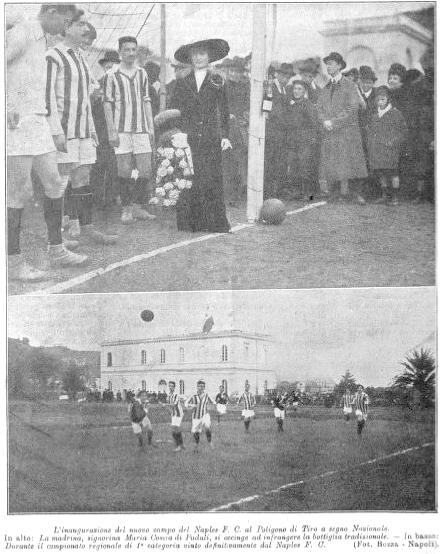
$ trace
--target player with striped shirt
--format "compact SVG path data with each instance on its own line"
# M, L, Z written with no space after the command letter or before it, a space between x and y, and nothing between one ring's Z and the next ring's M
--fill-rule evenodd
M247 381L245 384L245 390L240 397L237 404L243 404L242 415L244 419L245 432L249 432L250 422L253 417L255 417L255 413L253 409L256 403L254 395L250 391L250 385Z
M361 435L367 419L368 415L368 411L369 399L368 395L364 391L362 385L358 385L356 393L352 400L352 404L355 408L355 412L357 419L357 431L358 435Z
M119 67L104 77L104 109L108 132L109 144L114 147L117 160L122 208L121 222L125 224L131 224L136 219L146 220L155 219L153 215L142 209L141 205L148 201L147 195L152 192L150 188L152 181L152 153L154 145L154 128L151 103L148 92L148 79L146 71L135 64L138 48L137 40L133 37L126 36L119 39L119 53L121 60ZM132 191L132 172L135 167L139 173L134 189Z
M180 428L183 417L183 408L181 404L180 396L175 390L175 385L176 385L174 381L169 381L169 392L168 403L172 409L172 417L171 424L172 436L175 442L176 446L173 452L178 452L184 448L183 444L183 440L182 433Z
M48 110L48 117L58 154L57 158L60 175L66 184L70 176L74 209L71 214L74 222L71 228L76 229L77 233L71 233L72 238L80 233L101 244L115 244L117 237L100 232L92 223L92 214L93 200L89 180L90 169L96 158L97 137L94 126L91 110L90 96L91 78L90 70L80 49L90 31L83 10L78 10L74 19L65 27L65 36L63 42L48 50L46 54L47 64L47 76L46 99Z
M343 408L344 417L347 422L349 422L351 413L352 413L353 408L352 404L353 398L351 391L347 388L341 400L341 405Z
M210 415L208 411L208 407L209 403L216 404L205 391L205 381L199 380L197 383L197 393L191 397L191 398L188 402L188 407L193 407L192 422L192 427L191 431L193 434L195 441L195 451L198 451L201 430L205 430L207 440L211 449L213 449L211 427L211 422Z

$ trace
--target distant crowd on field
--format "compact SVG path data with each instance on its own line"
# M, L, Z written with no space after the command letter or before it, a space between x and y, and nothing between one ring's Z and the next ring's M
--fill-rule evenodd
M139 220L152 223L156 218L154 206L175 207L178 231L227 233L230 229L225 206L224 187L235 200L246 194L251 58L227 58L231 47L223 39L210 39L182 45L174 54L174 76L161 98L160 67L151 61L140 65L137 37L120 36L115 50L105 50L97 61L103 73L96 81L85 58L99 35L82 10L71 4L43 4L37 18L8 24L6 36L8 276L21 281L49 280L48 273L29 264L22 255L20 241L24 207L34 184L42 190L43 215L47 226L49 263L57 268L87 264L87 255L74 252L84 239L106 247L118 243L118 235L99 229L95 222L94 208L121 204L120 223L127 225ZM430 46L420 61L424 74L394 62L389 69L387 86L377 87L374 69L366 65L348 71L342 54L333 51L322 59L329 79L322 88L316 84L320 63L311 58L295 69L291 62L269 67L261 109L267 113L265 137L264 197L342 199L352 197L362 205L377 182L382 193L376 201L397 205L401 183L415 183L416 201L433 200L434 151L434 50ZM48 36L59 37L60 41L48 48Z

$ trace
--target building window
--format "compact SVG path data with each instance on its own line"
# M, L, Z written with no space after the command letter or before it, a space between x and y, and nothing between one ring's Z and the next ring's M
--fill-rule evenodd
M185 361L185 354L184 349L182 346L179 350L179 362L182 363Z
M112 382L110 381L108 381L108 385L107 387L109 391L112 391Z
M146 391L146 381L144 380L142 380L142 390L145 391Z
M141 363L142 365L146 365L146 352L147 351L143 350L141 352Z
M264 392L267 393L268 389L268 382L266 379L264 382Z
M222 385L224 389L224 392L227 393L227 380L225 379L222 380Z
M222 361L228 361L228 350L226 345L223 345L222 348Z
M162 363L162 364L166 362L166 356L165 349L161 349L160 352L160 363Z
M250 361L249 360L249 346L247 343L244 347L244 357L246 362Z
M203 346L199 348L199 361L201 362L205 362L205 349Z
M179 382L179 386L180 394L183 395L184 395L185 391L185 385L183 380L180 380Z
M107 367L111 367L112 365L112 353L108 352L107 355Z

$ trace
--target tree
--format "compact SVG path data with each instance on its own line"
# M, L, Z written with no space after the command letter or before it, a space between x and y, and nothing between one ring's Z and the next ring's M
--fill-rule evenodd
M341 378L340 382L336 386L334 390L335 394L337 398L341 397L344 395L347 388L354 392L356 387L356 380L348 369L345 374Z
M85 386L84 382L83 377L80 373L78 368L74 362L70 362L68 367L64 374L62 382L63 389L68 393L70 398L74 400L78 392L85 390Z
M391 386L406 390L410 388L417 392L419 397L418 402L422 407L427 408L433 405L435 394L435 360L430 351L422 347L419 353L415 349L407 356L405 361L400 364L405 368L402 373L396 375ZM417 403L417 400L413 399L413 403Z

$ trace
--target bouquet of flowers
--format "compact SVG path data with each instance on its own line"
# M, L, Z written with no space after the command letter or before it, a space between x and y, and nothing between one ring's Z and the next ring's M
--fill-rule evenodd
M156 184L155 195L150 199L149 203L155 205L160 205L167 207L176 205L181 192L192 187L192 178L194 174L193 163L190 149L187 140L187 134L179 132L174 134L171 138L171 146L157 148L157 161Z

